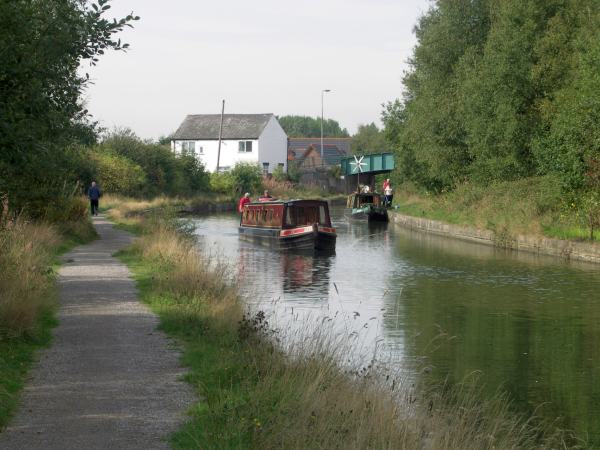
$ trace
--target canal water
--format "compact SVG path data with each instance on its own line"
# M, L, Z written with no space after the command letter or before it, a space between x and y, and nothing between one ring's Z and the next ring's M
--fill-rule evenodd
M476 371L486 392L493 396L499 389L508 392L515 408L529 414L533 412L572 430L587 440L590 447L600 447L600 266L558 260L554 258L513 252L407 230L391 225L372 227L365 223L350 223L343 218L342 208L332 208L332 217L338 232L336 254L328 256L311 256L273 251L238 239L238 215L225 214L194 219L196 233L210 253L228 262L252 306L268 311L270 320L295 337L314 329L329 329L355 340L356 361L376 354L415 374L425 364L431 369L429 377L440 380L460 381Z

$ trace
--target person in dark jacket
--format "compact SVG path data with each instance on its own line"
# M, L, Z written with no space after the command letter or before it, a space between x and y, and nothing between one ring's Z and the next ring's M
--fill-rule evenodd
M96 216L98 215L99 199L102 194L100 190L95 181L92 181L91 186L88 190L88 197L90 200L91 213Z

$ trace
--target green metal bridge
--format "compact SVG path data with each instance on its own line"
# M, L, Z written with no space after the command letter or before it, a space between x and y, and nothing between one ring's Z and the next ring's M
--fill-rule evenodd
M395 169L394 155L391 153L379 153L381 154L356 155L344 158L340 162L342 173L345 177L355 175L375 175L390 172Z
M351 193L358 189L361 185L368 185L373 189L377 188L374 184L375 180L375 175L391 172L395 167L394 155L391 153L382 153L378 154L356 155L344 158L340 162L341 170L341 174L345 180L345 187L346 193Z

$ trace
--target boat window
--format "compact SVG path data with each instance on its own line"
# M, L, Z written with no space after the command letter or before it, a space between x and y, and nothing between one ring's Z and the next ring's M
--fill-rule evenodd
M267 219L267 211L268 210L264 209L262 211L262 219L261 219L263 223L265 223Z
M303 207L298 207L297 210L297 216L296 225L302 225L306 224L305 208Z
M294 222L292 214L292 209L288 207L287 209L286 207L286 216L285 221L287 225L294 225Z
M271 225L273 221L273 210L270 210L268 214L268 220Z
M325 208L324 204L319 207L319 212L320 216L319 219L319 223L322 225L328 225L327 220Z

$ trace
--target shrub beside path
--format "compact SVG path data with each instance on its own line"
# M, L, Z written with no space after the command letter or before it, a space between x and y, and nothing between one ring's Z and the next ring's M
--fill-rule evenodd
M93 221L100 238L88 245L80 246L64 256L66 262L59 271L60 305L58 316L60 323L55 329L52 346L42 352L25 388L19 410L7 428L0 435L0 449L156 449L169 447L166 438L184 419L183 414L195 399L192 390L181 378L185 371L179 363L180 353L162 332L157 330L158 318L143 304L138 301L136 287L126 266L111 255L132 242L131 234L116 229L105 218L99 217Z

